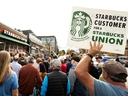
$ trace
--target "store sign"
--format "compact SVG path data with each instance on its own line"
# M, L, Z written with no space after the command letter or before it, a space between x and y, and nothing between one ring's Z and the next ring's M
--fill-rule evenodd
M40 49L40 51L44 51L44 49Z
M39 48L39 46L36 46L36 48Z
M8 31L6 30L5 29L3 33L10 36L23 41L27 42L27 39L21 37Z
M31 47L33 49L37 49L35 47Z
M42 45L42 41L35 37L34 35L30 34L29 35L29 39L36 43L40 45Z

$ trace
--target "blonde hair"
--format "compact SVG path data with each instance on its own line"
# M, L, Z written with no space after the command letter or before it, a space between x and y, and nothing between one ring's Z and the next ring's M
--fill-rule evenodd
M8 80L10 79L12 75L12 71L10 67L10 54L6 51L0 51L0 86L3 85L4 82L7 75L7 71L9 73Z
M36 63L40 64L39 63L43 61L39 58L37 58Z

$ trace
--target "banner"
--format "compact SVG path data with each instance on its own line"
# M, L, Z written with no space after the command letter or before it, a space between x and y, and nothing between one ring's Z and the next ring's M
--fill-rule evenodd
M72 10L71 17L71 21L69 29L67 44L68 47L74 47L88 49L90 48L89 42L92 41L92 42L94 41L101 42L103 45L103 47L101 51L115 53L120 54L124 54L126 43L127 36L128 30L128 12L114 11L109 10L93 9L77 7L73 7Z

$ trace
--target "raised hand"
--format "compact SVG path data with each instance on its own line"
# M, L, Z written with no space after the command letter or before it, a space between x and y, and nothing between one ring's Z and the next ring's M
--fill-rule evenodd
M104 45L99 42L98 43L96 46L96 42L95 40L93 46L91 42L90 43L90 48L88 52L90 54L93 56L94 56L98 53L99 53L101 49L103 46Z

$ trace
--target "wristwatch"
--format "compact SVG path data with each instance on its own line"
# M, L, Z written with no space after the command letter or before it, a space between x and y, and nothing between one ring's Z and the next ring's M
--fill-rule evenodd
M88 53L87 55L92 58L94 57L92 55Z

